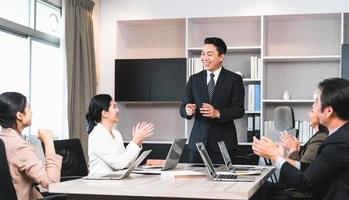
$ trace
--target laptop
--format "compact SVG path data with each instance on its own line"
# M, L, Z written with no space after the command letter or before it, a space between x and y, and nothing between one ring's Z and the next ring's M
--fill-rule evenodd
M129 176L136 167L146 158L151 151L152 150L148 150L146 151L145 151L133 162L127 170L123 171L123 173L117 173L119 174L114 173L101 176L88 176L84 177L84 179L91 180L120 180L125 178Z
M166 158L164 165L148 166L145 165L143 166L138 167L135 172L142 172L146 171L147 172L162 171L172 169L176 167L180 159L182 153L184 149L187 139L183 138L184 139L177 139L173 140L172 144Z
M246 176L240 176L236 175L233 173L229 172L221 173L217 173L209 156L205 147L203 143L196 143L197 148L202 159L208 171L209 178L214 181L229 182L251 182L255 181L255 178L254 177Z
M220 150L227 170L234 173L242 175L259 175L262 173L262 169L252 166L234 166L232 161L230 157L224 141L219 141L218 144Z

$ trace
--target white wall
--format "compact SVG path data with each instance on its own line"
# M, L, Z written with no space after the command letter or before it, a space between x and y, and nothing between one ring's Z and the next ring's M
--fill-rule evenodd
M114 60L116 57L116 20L143 19L155 19L174 18L197 17L226 16L270 15L279 14L323 13L340 12L349 12L349 1L345 0L176 0L172 1L168 0L98 0L99 5L94 9L101 9L93 14L98 13L101 15L94 17L99 18L96 23L95 27L99 29L95 35L98 42L96 48L97 59L98 89L98 93L107 93L114 96ZM121 105L121 110L122 118L119 129L127 139L132 125L138 120L148 120L153 122L158 127L156 135L167 131L166 135L178 134L178 132L184 130L184 122L180 119L177 106L172 105L168 106L160 107L165 116L170 118L165 121L173 121L172 126L165 126L161 120L151 116L154 109L157 113L159 106L149 105L145 106L125 105ZM173 129L173 125L178 125L177 130ZM161 115L161 113L156 114Z

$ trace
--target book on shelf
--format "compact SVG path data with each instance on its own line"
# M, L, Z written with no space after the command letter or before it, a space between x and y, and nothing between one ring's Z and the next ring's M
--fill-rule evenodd
M296 120L295 122L295 126L298 130L298 137L299 141L301 144L305 144L315 133L310 124L308 121L302 121Z
M188 58L188 67L187 74L187 78L188 80L190 76L194 74L198 73L203 70L203 65L202 67L201 59L199 58Z
M251 58L250 56L250 67L251 75L251 79L260 79L261 77L261 68L262 62L261 58L256 56L252 56Z

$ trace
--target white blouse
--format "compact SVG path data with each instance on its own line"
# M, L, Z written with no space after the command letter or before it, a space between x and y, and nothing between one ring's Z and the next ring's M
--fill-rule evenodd
M138 155L141 150L141 148L132 141L125 148L122 136L116 129L112 129L113 138L106 128L102 124L98 123L93 130L89 135L88 140L89 175L96 175L112 173L113 171L122 169L127 167L136 159Z

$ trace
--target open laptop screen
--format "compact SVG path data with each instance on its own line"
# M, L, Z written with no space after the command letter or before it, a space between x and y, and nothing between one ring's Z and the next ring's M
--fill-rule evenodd
M218 144L223 157L225 163L228 170L230 170L230 171L234 169L234 167L231 159L229 155L228 151L224 142L225 141L219 141Z
M213 179L215 176L216 178L216 172L211 160L205 147L203 143L196 143L197 148L202 158L202 159L205 164L207 169L208 169L210 177Z

